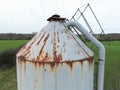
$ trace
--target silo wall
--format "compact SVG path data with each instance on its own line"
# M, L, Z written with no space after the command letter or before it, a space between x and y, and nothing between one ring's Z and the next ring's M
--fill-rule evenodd
M93 65L94 67L93 59L89 60L86 59L82 60L62 62L40 62L36 61L22 60L20 60L24 58L19 58L17 61L17 74L18 82L17 80L18 86L18 90L93 90Z

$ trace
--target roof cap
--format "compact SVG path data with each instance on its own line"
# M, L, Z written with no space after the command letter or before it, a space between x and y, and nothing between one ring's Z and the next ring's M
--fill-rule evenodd
M66 18L59 17L61 16L57 14L56 14L54 15L53 15L46 20L49 21L58 21L65 22Z

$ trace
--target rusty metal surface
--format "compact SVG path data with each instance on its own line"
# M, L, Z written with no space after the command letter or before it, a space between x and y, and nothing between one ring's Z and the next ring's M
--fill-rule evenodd
M56 22L50 22L47 26L42 29L32 40L17 53L17 57L22 58L20 59L28 60L44 62L59 62L66 61L77 60L89 58L93 56L93 52L83 43L79 40L78 39L75 35L68 30L69 29L65 27L64 23Z
M16 56L17 66L17 78L18 90L93 90L93 68L94 64L93 57L93 52L81 41L72 33L66 27L64 23L60 22L52 21L45 27L31 40L18 52Z

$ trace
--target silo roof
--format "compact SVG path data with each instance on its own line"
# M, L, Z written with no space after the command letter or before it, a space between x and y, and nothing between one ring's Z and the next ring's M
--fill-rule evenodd
M21 59L22 60L36 61L45 62L63 62L68 61L85 60L89 60L93 59L93 52L73 33L67 28L64 22L54 21L52 21L50 22L28 42L17 54L17 58Z

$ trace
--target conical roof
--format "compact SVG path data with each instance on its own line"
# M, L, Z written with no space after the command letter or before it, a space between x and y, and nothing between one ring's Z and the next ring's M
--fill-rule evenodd
M85 60L91 60L93 56L93 52L79 39L78 39L76 35L71 32L66 26L65 22L58 20L54 20L48 19L51 21L30 40L17 54L17 58L21 59L22 60L38 61L43 62L61 62L68 61ZM64 19L63 17L62 19Z

